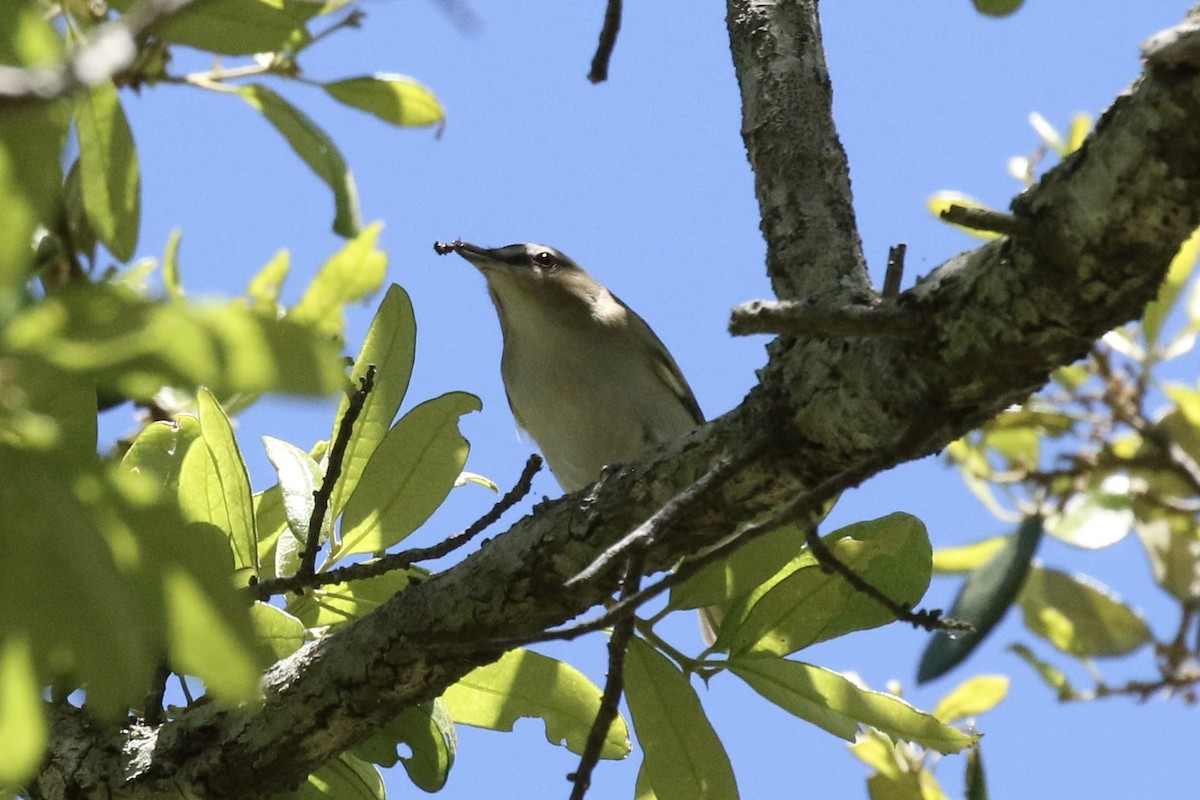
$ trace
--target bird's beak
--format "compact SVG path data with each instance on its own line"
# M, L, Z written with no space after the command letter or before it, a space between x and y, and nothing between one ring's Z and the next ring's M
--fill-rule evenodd
M456 252L482 272L503 267L508 265L508 260L504 259L499 251L486 249L460 240L456 240L449 243L435 242L434 246L435 252L440 255Z

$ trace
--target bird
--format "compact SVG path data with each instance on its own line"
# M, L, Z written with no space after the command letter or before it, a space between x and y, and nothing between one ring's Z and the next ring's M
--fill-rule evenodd
M569 257L554 247L536 243L521 243L490 249L458 240L433 244L438 255L457 253L483 274L500 323L503 342L501 372L510 407L517 423L538 445L553 475L566 492L579 491L597 480L606 466L633 462L655 445L688 432L704 422L704 416L690 386L665 345L641 317ZM701 613L705 639L712 644L712 619Z

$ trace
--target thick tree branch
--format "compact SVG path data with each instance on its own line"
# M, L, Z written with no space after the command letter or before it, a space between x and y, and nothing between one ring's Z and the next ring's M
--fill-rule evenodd
M460 564L396 596L374 613L304 648L268 671L261 706L233 710L201 706L160 727L101 728L71 708L53 707L52 750L32 792L46 798L257 797L296 784L311 770L413 704L435 697L466 672L501 655L496 639L530 635L561 624L612 595L618 576L610 569L567 589L564 584L724 457L760 443L764 449L687 510L685 536L658 536L644 554L647 573L671 566L831 476L890 453L892 463L931 453L1042 385L1052 368L1083 356L1094 338L1137 315L1155 292L1176 249L1200 220L1200 31L1187 28L1172 40L1170 59L1152 61L1136 85L1114 103L1083 147L1012 204L1018 232L951 260L896 299L930 321L930 336L919 342L858 338L775 342L760 384L737 410L661 448L642 462L611 471L591 489L542 505ZM753 9L730 5L732 48L748 110L746 142L757 171L773 280L785 300L808 294L837 304L866 291L842 162L827 125L820 165L796 164L796 151L779 152L777 139L792 117L825 115L802 104L814 96L828 102L815 26L799 31L787 15L811 14L811 6L798 1L778 8L759 1ZM777 82L791 64L794 84ZM790 30L784 42L765 25ZM797 76L807 64L808 86Z
M866 301L871 293L852 205L847 160L832 119L832 94L819 27L816 0L728 0L727 22L743 107L742 133L755 176L756 193L761 211L761 229L768 245L767 264L775 293L781 300L815 300L833 304Z

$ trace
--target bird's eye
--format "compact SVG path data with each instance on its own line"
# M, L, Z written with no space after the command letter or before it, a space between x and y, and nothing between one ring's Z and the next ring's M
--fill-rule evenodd
M551 269L558 266L558 261L553 254L547 251L541 251L534 256L533 261L536 266L543 269Z

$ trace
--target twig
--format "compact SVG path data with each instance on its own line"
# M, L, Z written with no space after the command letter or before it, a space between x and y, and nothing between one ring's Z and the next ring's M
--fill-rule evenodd
M621 24L622 0L608 0L598 45L587 77L590 82L599 83L607 80L609 63Z
M320 533L323 527L333 489L341 473L344 456L356 421L374 384L376 366L370 363L361 379L359 387L351 394L346 411L341 420L329 457L326 473L319 489L314 492L314 506L310 517L305 547L297 575L311 577L315 571L316 556L320 545Z
M876 306L854 305L827 307L800 301L769 301L755 300L737 306L732 311L729 327L730 334L777 333L825 338L852 337L917 341L927 337L928 324L920 314L888 302Z
M163 720L163 702L166 690L166 684L171 672L170 668L164 663L160 663L155 669L151 687L144 704L143 715L143 722L152 727L160 725Z
M384 556L372 562L356 564L305 577L300 575L272 579L249 586L248 591L258 599L264 600L274 595L327 585L374 577L394 570L406 568L417 562L439 558L462 546L496 522L502 514L526 496L530 490L533 478L543 464L542 457L534 453L529 458L516 484L485 514L464 530L433 546L408 550Z
M631 609L623 618L616 622L608 644L608 669L605 687L578 767L567 779L575 783L569 800L582 800L590 786L592 772L598 762L604 742L610 728L618 713L618 705L624 689L624 667L629 641L632 637L636 619ZM621 592L622 599L632 596L639 588L643 566L643 554L635 551L630 557Z
M1019 227L1019 221L1011 215L989 209L969 207L956 204L952 204L941 211L940 216L942 220L974 230L996 233L1003 235L1008 235L1017 231Z
M136 37L158 21L200 0L143 0L118 19L98 26L58 64L47 67L16 67L0 65L0 104L12 102L49 101L110 79L133 64L137 54Z
M585 568L565 583L567 588L590 581L635 549L644 549L657 540L662 531L677 522L692 509L695 503L712 489L725 481L737 469L758 453L762 446L748 448L734 455L719 460L701 477L669 500L647 520L598 556Z
M902 281L907 247L906 243L901 242L891 247L889 251L885 276L882 292L882 297L886 300L895 298L899 293Z

